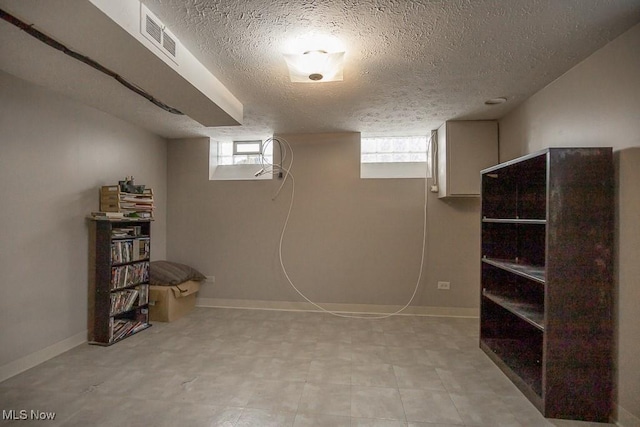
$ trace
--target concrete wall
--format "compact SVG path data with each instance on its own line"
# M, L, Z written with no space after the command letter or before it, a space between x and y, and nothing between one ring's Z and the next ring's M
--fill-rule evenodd
M73 345L86 339L87 319L88 253L88 224L85 218L92 211L99 209L98 186L116 183L127 175L134 175L137 182L153 187L159 216L152 226L153 238L152 253L154 258L165 258L166 248L166 141L118 119L6 74L0 73L0 258L0 380Z
M591 56L528 100L500 121L501 149L500 160L505 161L550 146L613 146L615 155L617 177L616 233L617 353L617 384L616 399L620 408L619 419L623 425L640 425L640 314L640 171L640 23Z

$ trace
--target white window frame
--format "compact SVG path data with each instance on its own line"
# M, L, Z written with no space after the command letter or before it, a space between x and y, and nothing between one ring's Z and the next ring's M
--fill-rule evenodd
M210 139L209 162L209 180L269 180L273 178L273 173L263 173L256 176L262 167L259 160L262 154L255 151L248 153L237 150L237 143L250 143L254 144L260 141L260 149L262 153L265 149L270 152L264 154L267 160L273 164L273 145L269 144L269 148L264 145L263 140L228 141L219 141ZM235 156L242 158L251 157L255 157L251 163L234 163L233 160L229 164L229 158L233 159ZM224 157L224 161L218 154L224 148L227 154Z
M361 138L360 162L360 178L365 179L408 178L427 178L431 177L431 167L432 163L429 140L429 136L392 136L390 137L366 137ZM403 155L410 158L412 154L419 153L415 151L393 151L394 140L401 142L400 140L406 140L410 143L415 145L416 139L423 139L424 146L424 161L400 160L402 161L384 161L385 157L390 159L398 155ZM378 150L370 150L371 143L377 144ZM384 151L378 151L381 144L386 146ZM376 161L370 161L365 157L375 157ZM422 149L418 152L422 153ZM365 145L367 148L365 152Z

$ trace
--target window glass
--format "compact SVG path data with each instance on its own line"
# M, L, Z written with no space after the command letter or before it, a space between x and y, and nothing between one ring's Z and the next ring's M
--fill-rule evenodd
M261 158L260 154L241 154L248 152L251 148L255 149L258 145L262 145L261 142L250 141L251 144L246 144L248 146L254 143L254 147L246 147L245 144L237 144L236 147L236 152L239 154L234 154L234 141L218 141L218 165L224 166L233 165L257 165L261 164ZM272 152L273 144L269 144L264 147L264 153L265 161L271 163L273 162ZM238 151L238 145L243 145Z
M424 136L410 136L408 137L374 137L361 139L361 178L424 178L430 176L430 161L428 137Z
M362 138L361 143L361 163L395 163L418 162L427 162L427 144L428 138L425 136L412 136L410 137L386 137Z

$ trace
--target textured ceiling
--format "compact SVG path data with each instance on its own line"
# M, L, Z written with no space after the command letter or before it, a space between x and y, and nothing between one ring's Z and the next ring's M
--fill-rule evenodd
M359 131L366 135L399 134L424 134L450 119L491 119L498 118L640 20L640 2L636 0L470 0L464 1L350 0L329 1L313 0L268 1L143 0L211 72L218 77L245 106L244 129L220 129L208 132L213 136L279 132ZM346 49L346 63L343 82L312 84L290 83L282 53L289 42L310 33L325 34L338 38ZM483 101L495 97L507 97L509 101L501 106L486 106Z
M104 90L100 95L103 106L132 104L131 113L125 108L106 110L167 137L206 135L219 139L263 138L273 133L359 131L366 135L398 135L425 134L450 119L494 119L500 117L640 20L640 0L337 0L235 0L142 0L198 59L223 83L244 106L243 126L207 129L186 117L178 121L153 119L164 114L153 111L156 107L139 100L122 101L128 95L119 90ZM282 54L290 43L310 34L334 36L346 50L344 81L318 84L290 83ZM50 61L38 73L27 57L30 47L21 50L22 42L15 30L6 30L0 29L17 43L11 52L23 65L5 62L2 68L17 75L39 74L43 85L65 92L64 84L54 82L50 75L65 74L64 69L52 73ZM508 97L508 103L486 107L484 100L496 97ZM58 0L39 4L48 7L81 0ZM19 5L19 0L0 0L0 4ZM95 95L71 94L82 100Z

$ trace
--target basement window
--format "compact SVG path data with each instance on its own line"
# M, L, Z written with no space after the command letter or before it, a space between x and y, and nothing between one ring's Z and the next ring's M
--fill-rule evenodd
M217 141L211 140L210 145L210 180L267 180L272 178L272 173L267 173L256 176L256 173L262 169L262 162L273 163L273 144L263 144L263 140L237 141Z
M262 154L263 150L263 144L261 140L254 141L233 141L233 156L258 156Z
M431 176L431 159L429 153L428 136L409 136L407 137L381 137L361 138L361 178L427 178Z

